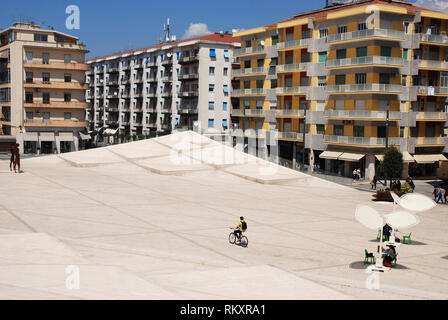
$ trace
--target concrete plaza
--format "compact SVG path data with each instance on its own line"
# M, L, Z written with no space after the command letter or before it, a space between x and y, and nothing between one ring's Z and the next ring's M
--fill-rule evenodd
M9 172L9 161L0 160L0 299L448 299L448 211L446 206L438 205L429 212L419 214L422 223L402 233L412 232L413 244L399 247L397 268L379 276L379 289L367 289L366 282L370 276L363 265L364 249L372 251L376 248L376 232L363 227L353 217L358 204L367 204L384 213L392 212L392 204L372 202L370 193L343 186L260 160L191 132L184 132L153 139L71 153L22 160L22 175ZM249 247L245 248L228 244L229 226L235 226L242 214L248 223Z

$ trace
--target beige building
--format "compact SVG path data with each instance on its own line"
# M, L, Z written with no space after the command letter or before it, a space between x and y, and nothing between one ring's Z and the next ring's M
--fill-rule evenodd
M23 153L43 153L64 152L79 150L82 139L79 132L84 131L88 124L85 120L85 112L87 105L85 101L85 92L88 87L85 83L85 73L88 67L84 62L86 52L85 45L78 43L78 38L53 30L45 30L34 24L22 23L16 23L12 27L0 31L0 130L2 134L15 136Z

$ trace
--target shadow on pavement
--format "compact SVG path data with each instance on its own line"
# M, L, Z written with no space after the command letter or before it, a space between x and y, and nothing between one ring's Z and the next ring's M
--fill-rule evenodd
M407 246L418 245L426 245L428 244L418 241L412 240L411 244L409 245L407 243L405 244L402 243L403 246ZM375 239L371 239L373 240L369 240L369 242L375 242L379 243L379 241Z
M348 266L352 269L365 269L370 265L368 264L364 264L364 262L362 261L357 261L352 263Z
M448 260L448 256L443 256L442 259L444 259Z

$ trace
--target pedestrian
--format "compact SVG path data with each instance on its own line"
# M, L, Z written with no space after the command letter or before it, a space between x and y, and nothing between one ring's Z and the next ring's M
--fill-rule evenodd
M14 171L16 174L16 167L18 167L18 173L21 173L20 164L20 153L19 144L16 144L14 150Z
M375 174L372 181L372 189L376 190L377 186L377 178Z
M357 176L357 171L358 170L354 169L352 174L354 182L355 180L356 182Z
M412 189L412 192L416 191L415 190L415 185L412 179L412 178L409 177L409 183Z
M10 148L11 157L10 158L10 171L12 171L14 163L15 157L15 145L11 145Z
M361 178L361 172L359 168L357 170L357 179L360 180Z

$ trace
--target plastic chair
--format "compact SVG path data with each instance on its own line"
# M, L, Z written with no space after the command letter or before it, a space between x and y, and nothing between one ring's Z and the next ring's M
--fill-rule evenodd
M413 233L410 233L410 234L406 236L407 235L403 235L402 239L403 243L406 243L406 241L409 246L411 243L411 234Z
M397 260L398 252L395 256L394 260L392 264L392 266L393 268L397 266Z
M381 228L378 228L377 239L377 241L380 241L381 235Z
M375 256L374 258L373 253L370 253L366 250L368 249L365 249L365 253L364 264L369 264L367 263L374 264L375 262ZM369 261L370 259L370 263Z

